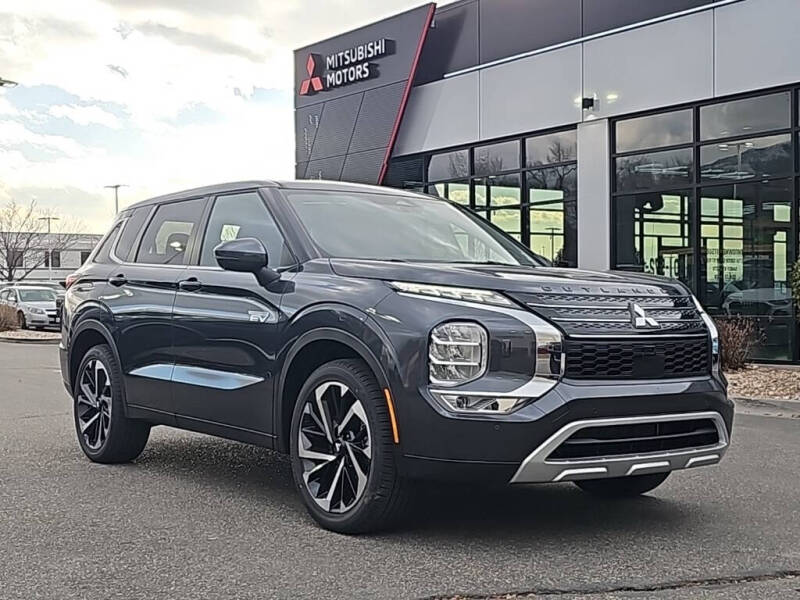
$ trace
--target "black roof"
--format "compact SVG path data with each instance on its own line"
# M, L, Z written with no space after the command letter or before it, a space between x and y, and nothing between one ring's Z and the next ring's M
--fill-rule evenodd
M194 188L159 196L137 202L125 208L124 210L155 204L178 200L211 195L248 189L266 188L299 189L325 191L365 192L413 196L417 196L416 193L393 188L362 184L333 181L317 180L244 180L246 181L230 182Z

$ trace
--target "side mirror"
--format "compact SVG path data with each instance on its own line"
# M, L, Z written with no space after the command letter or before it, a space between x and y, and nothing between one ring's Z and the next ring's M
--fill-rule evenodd
M224 242L215 247L214 252L217 263L225 270L237 272L249 272L254 274L261 285L266 286L279 279L281 275L268 267L268 254L262 242L254 238L242 238Z

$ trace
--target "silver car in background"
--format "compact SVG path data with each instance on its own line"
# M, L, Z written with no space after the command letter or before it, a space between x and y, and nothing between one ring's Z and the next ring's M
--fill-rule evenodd
M50 287L25 285L9 287L0 290L0 304L8 305L16 309L18 326L22 329L31 328L60 327L60 318L56 303L57 297L56 291Z

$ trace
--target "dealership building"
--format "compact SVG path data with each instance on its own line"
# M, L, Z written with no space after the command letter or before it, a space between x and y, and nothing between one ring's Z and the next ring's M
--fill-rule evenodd
M556 264L570 267L632 270L678 278L688 285L713 315L742 315L757 324L761 340L753 357L770 362L798 362L800 355L790 284L791 267L797 258L799 168L800 0L462 0L448 4L428 4L295 51L296 177L363 182L425 191L465 205Z

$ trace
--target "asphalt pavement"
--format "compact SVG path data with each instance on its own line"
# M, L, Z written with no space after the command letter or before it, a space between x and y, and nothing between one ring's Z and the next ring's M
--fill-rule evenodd
M163 428L155 428L145 452L133 465L96 466L82 456L74 436L70 402L60 382L56 347L0 344L0 599L46 598L207 599L471 598L518 593L510 598L671 599L800 599L800 419L758 415L757 407L737 416L732 447L722 465L676 473L650 496L621 502L597 502L568 483L491 491L461 487L427 490L402 530L376 536L349 537L322 531L308 518L293 488L288 460L275 452L210 437Z

